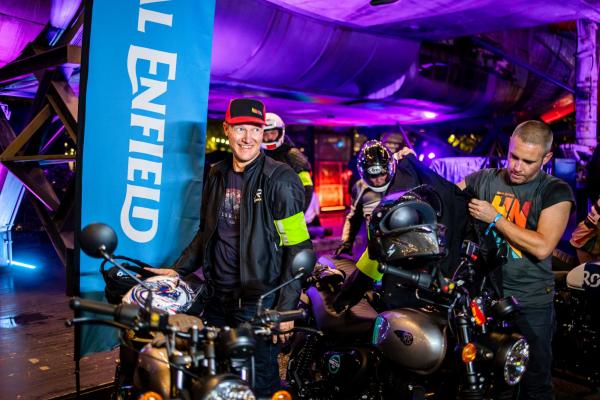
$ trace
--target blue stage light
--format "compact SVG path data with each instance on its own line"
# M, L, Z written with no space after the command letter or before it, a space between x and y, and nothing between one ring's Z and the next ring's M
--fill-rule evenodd
M21 267L29 269L34 269L38 268L34 265L13 260L9 262L9 265Z

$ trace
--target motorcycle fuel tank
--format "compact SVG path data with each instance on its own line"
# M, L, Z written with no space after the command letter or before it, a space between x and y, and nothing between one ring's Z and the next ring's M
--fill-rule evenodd
M373 344L381 351L384 356L404 368L420 374L429 374L436 370L441 364L445 356L447 348L447 341L444 327L437 314L415 309L404 308L385 311L377 316L373 333Z

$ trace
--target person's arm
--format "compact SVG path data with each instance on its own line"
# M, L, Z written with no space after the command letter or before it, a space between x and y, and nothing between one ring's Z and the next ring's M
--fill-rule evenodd
M356 269L343 285L342 289L336 296L332 304L333 308L339 313L343 311L351 308L359 302L367 291L372 285L374 281L381 279L383 275L378 269L379 263L375 260L371 260L367 247L356 264Z
M312 185L312 181L311 179L311 184L304 185L305 200L304 203L304 211L306 212L310 204L314 190L314 186Z
M209 186L210 174L205 183L202 197L200 213L200 222L198 230L192 240L184 250L172 266L168 268L146 268L151 272L158 275L175 276L181 276L183 277L199 269L203 260L203 255L202 232L204 227L205 217L205 211L208 203L207 198L207 189Z
M310 239L303 212L303 186L297 175L286 166L281 168L281 173L273 175L272 180L273 186L269 203L274 206L272 210L275 226L280 237L283 250L281 272L279 283L286 282L293 277L291 266L294 256L304 249L312 249L312 243ZM301 289L301 281L295 281L285 287L280 291L275 309L282 311L293 309L298 306ZM285 332L291 330L294 326L294 321L280 323L278 327L280 331ZM289 338L290 333L284 333L272 336L273 343L279 341L283 343Z
M297 148L294 147L290 149L287 155L288 160L290 164L299 177L304 189L304 204L303 211L306 212L312 198L312 194L314 190L314 186L311 175L311 166L306 156Z
M397 161L402 160L402 159L410 154L411 154L416 157L417 157L416 152L412 149L408 147L405 146L393 155L393 156Z
M543 260L550 256L558 243L566 227L568 222L571 205L571 201L563 201L542 210L538 223L537 230L533 230L522 228L511 222L505 218L501 218L496 222L495 227L511 245L531 255L539 260ZM496 218L498 212L489 202L482 200L472 199L469 204L469 212L475 218L489 224Z
M198 260L200 259L198 256L202 248L201 232L198 231L190 243L182 253L173 266L162 268L147 268L145 269L157 275L174 276L181 276L183 277L193 272L198 269Z
M291 264L294 256L302 250L308 248L312 249L312 243L310 239L303 212L304 192L303 186L298 177L288 166L282 166L271 176L268 199L275 226L282 246L282 262L279 283L282 283L292 278ZM275 308L281 311L293 309L297 307L300 294L300 282L296 282L283 288L278 297L278 301Z
M364 191L359 181L354 185L352 193L352 202L350 210L346 217L342 232L342 244L338 250L341 250L341 247L345 247L349 250L348 254L352 254L352 246L364 219L362 208L361 197Z

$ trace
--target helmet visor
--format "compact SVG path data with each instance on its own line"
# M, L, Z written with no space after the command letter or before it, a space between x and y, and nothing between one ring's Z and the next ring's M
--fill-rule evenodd
M391 177L387 170L378 166L374 166L368 169L377 168L378 173L367 173L364 178L367 184L372 187L382 187L386 185L391 179Z

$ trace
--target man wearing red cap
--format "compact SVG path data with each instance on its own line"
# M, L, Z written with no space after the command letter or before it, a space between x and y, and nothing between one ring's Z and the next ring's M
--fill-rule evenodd
M290 265L293 256L302 249L312 248L303 215L304 190L298 175L286 164L273 160L260 152L266 113L263 102L250 99L235 99L230 102L223 127L233 154L212 167L208 175L203 192L200 227L195 237L171 269L153 269L155 273L185 276L201 268L207 281L215 288L215 294L207 303L203 316L211 326L235 326L252 318L256 312L258 296L292 277ZM279 385L277 341L284 342L290 334L280 334L271 341L258 340L255 354L256 388L258 396L271 395ZM297 308L301 284L297 282L264 299L262 306L282 311ZM286 322L279 325L281 332L293 328L293 322Z

